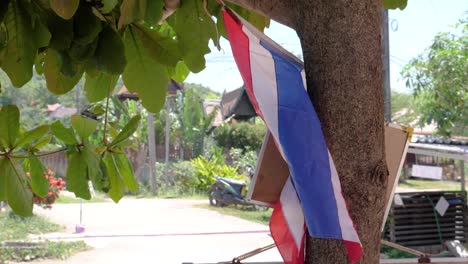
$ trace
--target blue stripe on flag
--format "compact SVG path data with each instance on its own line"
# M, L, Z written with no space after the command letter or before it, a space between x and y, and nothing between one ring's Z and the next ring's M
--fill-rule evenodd
M319 120L305 89L301 74L301 68L278 54L274 49L269 47L265 42L259 43L272 54L275 65L278 99L278 121L279 139L283 152L287 159L294 184L302 205L307 225L311 236L317 237L342 239L342 236L335 196L333 189L327 148L321 128Z

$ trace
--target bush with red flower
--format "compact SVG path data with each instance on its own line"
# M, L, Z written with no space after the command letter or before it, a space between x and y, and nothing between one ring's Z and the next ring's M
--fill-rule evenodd
M33 193L33 198L36 205L40 206L45 209L49 209L52 208L52 203L53 205L58 197L59 197L60 191L64 190L66 183L61 177L57 179L55 173L52 169L48 168L47 167L47 171L43 173L43 176L48 180L49 184L49 189L48 193L45 197L41 197ZM29 173L26 174L29 176Z

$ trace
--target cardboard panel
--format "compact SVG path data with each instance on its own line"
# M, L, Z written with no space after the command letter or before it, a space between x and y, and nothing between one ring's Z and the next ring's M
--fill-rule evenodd
M256 172L252 180L247 197L251 202L262 205L272 206L279 198L282 189L286 180L289 175L289 169L278 150L271 135L267 133L264 140L262 148L259 155ZM387 164L389 171L389 175L388 186L386 194L386 200L387 202L385 219L391 204L390 202L397 184L401 169L408 145L408 132L404 130L399 126L390 124L385 127L385 139Z
M277 148L273 138L268 131L265 136L261 150L259 154L256 171L252 180L247 197L250 200L255 203L272 207L279 197L282 189L289 175L289 170L288 166L282 157Z

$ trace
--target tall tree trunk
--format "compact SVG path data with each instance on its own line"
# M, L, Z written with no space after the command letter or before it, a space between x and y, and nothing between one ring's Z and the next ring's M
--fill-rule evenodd
M344 195L364 248L364 256L361 263L379 263L379 251L380 231L384 209L384 197L388 174L385 161L384 144L384 114L382 84L381 44L381 0L375 0L313 0L315 1L303 0L298 3L302 23L297 24L297 30L303 49L309 95L319 116L327 143L336 165ZM308 238L307 243L306 263L348 263L342 242L331 240Z
M384 210L384 196L388 178L388 172L385 160L384 141L384 112L382 84L381 37L382 0L291 0L287 1L281 0L262 1L254 0L227 0L255 10L291 27L297 31L302 45L309 95L320 118L325 137L339 174L344 195L364 248L364 256L361 263L374 264L379 262L380 232ZM348 262L344 247L341 241L308 237L306 248L306 263L323 264L339 264Z

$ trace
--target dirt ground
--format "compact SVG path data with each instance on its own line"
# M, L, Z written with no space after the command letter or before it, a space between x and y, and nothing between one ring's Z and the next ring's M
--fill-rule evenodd
M132 263L160 263L164 264L177 263L214 263L231 260L232 258L250 251L273 243L266 226L230 216L223 215L213 211L192 207L196 203L208 203L202 200L154 199L134 199L126 198L117 204L111 203L89 203L83 204L83 224L87 230L82 234L74 234L76 225L80 222L80 204L57 204L50 210L37 209L36 212L48 218L52 221L65 226L67 230L62 233L49 234L44 238L51 239L70 240L81 239L95 249L80 253L64 261L56 260L46 260L35 262L35 264L50 264L63 263L76 264L111 263L115 264ZM281 257L275 248L250 259L248 261L280 261Z

